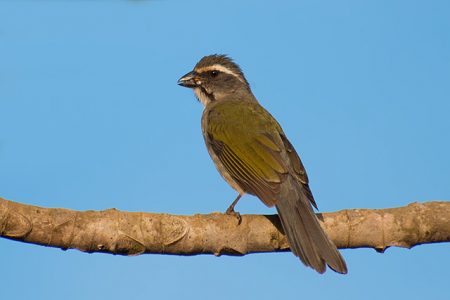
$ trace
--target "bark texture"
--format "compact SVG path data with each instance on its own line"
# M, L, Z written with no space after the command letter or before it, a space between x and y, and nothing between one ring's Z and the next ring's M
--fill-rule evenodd
M243 215L240 225L236 217L217 213L187 216L137 212L124 212L114 209L109 209L102 211L77 211L59 208L45 208L17 203L0 198L0 236L8 239L64 249L76 249L86 252L99 252L124 255L137 255L145 253L188 255L207 254L222 255L243 255L251 253L285 251L289 249L277 215ZM349 209L336 212L319 214L322 226L338 248L357 248L364 247L373 248L381 252L392 246L411 248L415 245L450 241L450 202L411 203L404 207L384 209Z

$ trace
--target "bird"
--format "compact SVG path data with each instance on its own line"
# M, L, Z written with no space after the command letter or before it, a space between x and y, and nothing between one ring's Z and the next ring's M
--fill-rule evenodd
M178 80L178 85L193 89L195 96L204 106L201 122L202 131L207 149L218 171L227 183L239 194L225 213L236 214L234 207L244 194L256 195L266 206L276 208L291 251L307 266L322 274L326 271L327 266L338 273L347 274L347 267L345 261L336 247L323 230L313 209L318 209L309 185L309 180L303 164L299 156L277 121L256 99L242 70L229 56L221 54L214 54L202 57L192 70Z

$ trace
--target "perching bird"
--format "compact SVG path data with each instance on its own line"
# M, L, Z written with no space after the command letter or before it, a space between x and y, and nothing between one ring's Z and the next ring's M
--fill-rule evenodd
M333 243L322 229L313 210L313 206L318 209L308 184L308 178L301 160L274 117L260 105L251 90L249 84L239 66L225 55L210 55L202 58L191 71L179 79L178 84L193 89L197 98L204 106L201 125L207 149L218 170L222 176L239 194L226 213L234 213L234 206L245 193L257 196L264 204L270 207L275 206L278 212L292 252L305 264L320 273L324 273L327 265L336 272L347 274L346 263Z

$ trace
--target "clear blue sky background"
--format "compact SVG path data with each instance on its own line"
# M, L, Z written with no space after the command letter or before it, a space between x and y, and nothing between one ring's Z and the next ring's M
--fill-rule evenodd
M15 1L0 1L0 197L46 207L63 207L81 210L115 208L123 210L191 214L225 210L236 195L217 173L205 149L200 129L201 107L190 90L176 86L177 79L190 70L204 54L228 53L240 64L260 101L279 121L302 157L310 176L311 186L322 212L349 208L380 208L402 206L415 201L450 200L450 1L444 1L190 1ZM450 279L449 244L423 245L410 250L393 248L381 255L370 249L343 250L350 272L344 277L329 271L322 277L304 266L289 253L225 257L204 256L184 257L153 255L126 257L65 251L0 239L0 299L307 299L425 299L448 299L447 287ZM255 198L246 196L237 207L241 213L274 213Z

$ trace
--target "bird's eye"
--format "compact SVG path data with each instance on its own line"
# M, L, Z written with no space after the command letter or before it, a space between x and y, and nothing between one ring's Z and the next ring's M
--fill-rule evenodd
M219 73L217 70L213 70L210 72L211 76L212 77L216 77Z

